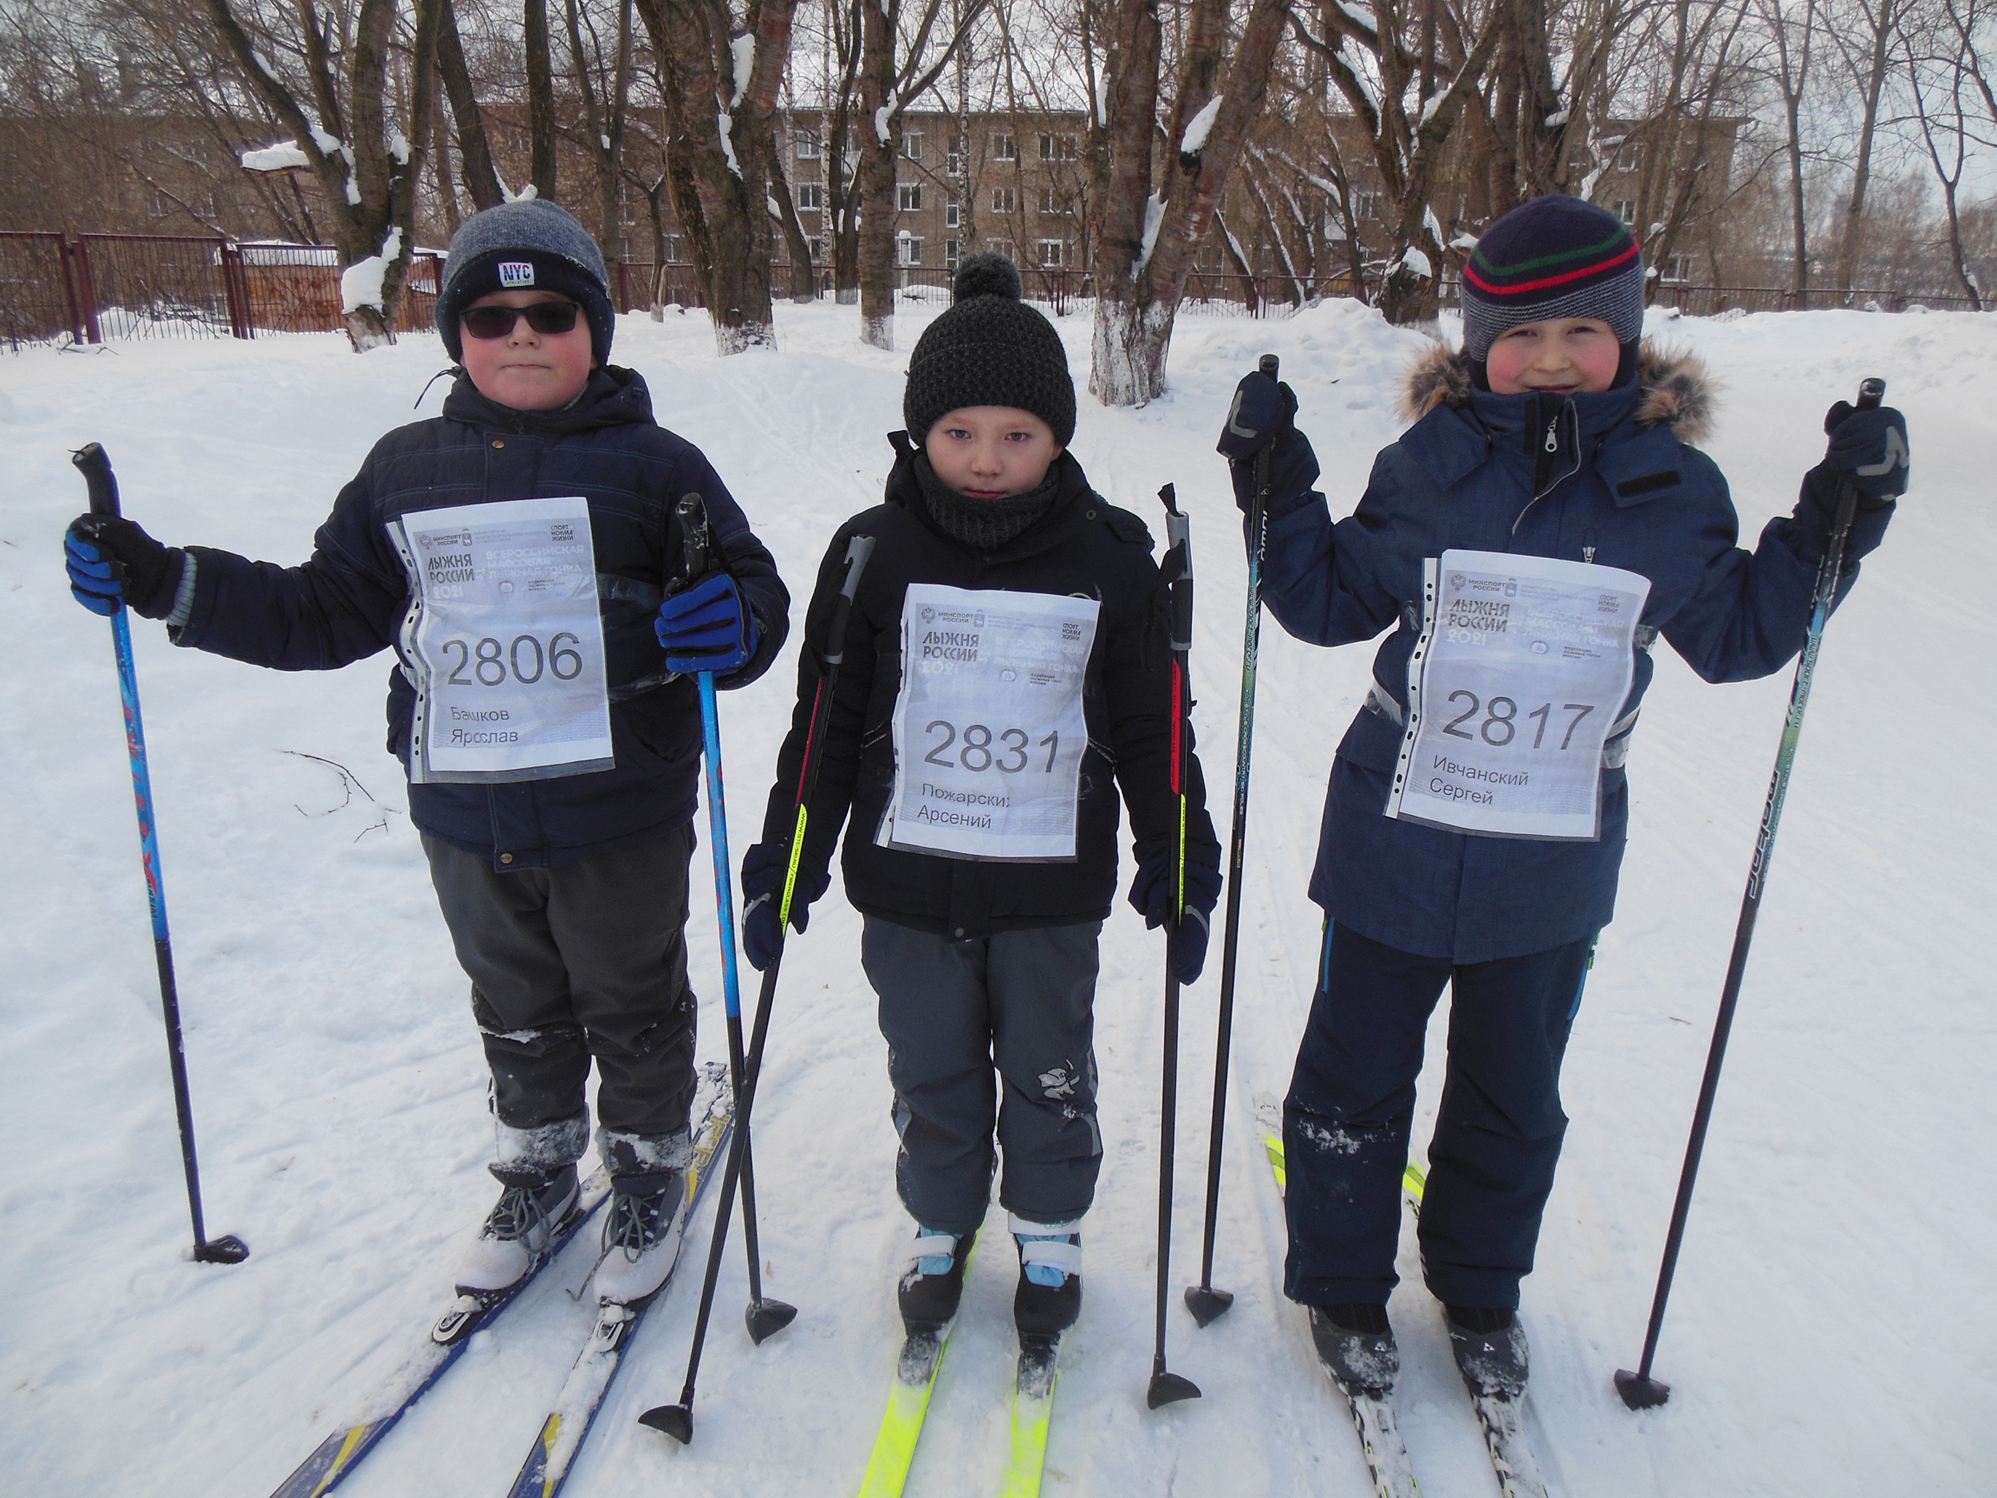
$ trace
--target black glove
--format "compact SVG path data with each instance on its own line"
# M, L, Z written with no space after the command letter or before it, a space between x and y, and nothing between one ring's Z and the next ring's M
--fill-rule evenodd
M1183 918L1168 931L1168 966L1181 984L1192 984L1201 975L1209 939L1209 918L1216 905L1222 886L1222 876L1217 868L1190 861L1184 866L1185 898ZM1148 930L1171 923L1174 892L1171 859L1159 857L1140 866L1129 893L1130 904L1145 916Z
M73 595L87 609L104 617L113 614L121 600L145 618L164 619L172 613L186 554L157 542L132 520L114 516L83 515L69 525L64 540L66 566Z
M754 969L764 972L776 958L781 942L779 911L787 868L787 852L782 844L753 844L744 855L740 884L744 905L742 919L742 951ZM792 929L802 934L807 928L809 903L823 895L829 885L829 869L813 867L808 858L801 862L790 911Z
M1237 503L1244 513L1249 511L1256 491L1256 456L1266 449L1270 452L1270 488L1265 514L1271 520L1298 509L1312 498L1312 486L1321 471L1308 439L1295 428L1293 419L1299 404L1289 384L1276 381L1257 370L1241 379L1216 449L1228 459Z
M1847 558L1858 559L1878 546L1897 497L1907 491L1910 472L1910 451L1903 414L1889 406L1858 410L1841 400L1826 413L1825 430L1830 439L1824 460L1805 475L1794 519L1805 554L1812 560L1821 558L1833 528L1841 487L1848 482L1857 493L1856 513L1847 542Z

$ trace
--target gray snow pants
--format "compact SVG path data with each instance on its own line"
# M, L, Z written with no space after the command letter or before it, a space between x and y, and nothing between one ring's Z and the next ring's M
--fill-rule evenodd
M895 1126L901 1138L896 1180L902 1202L921 1225L951 1233L970 1233L983 1222L991 1193L994 1125L1004 1164L999 1197L1006 1209L1032 1222L1053 1223L1080 1218L1092 1202L1103 1150L1096 1115L1097 1076L1091 1038L1101 922L1006 932L982 939L953 940L867 916L863 928L862 964L879 997L879 1025L888 1043Z
M460 962L472 981L472 1005L492 1075L502 1160L545 1167L571 1163L587 1148L588 1126L585 1087L593 1055L599 1072L598 1120L608 1140L624 1139L638 1151L620 1174L645 1165L676 1163L686 1141L692 1096L697 1001L688 984L684 931L694 836L689 822L549 868L496 873L490 860L427 836L422 839L440 904Z

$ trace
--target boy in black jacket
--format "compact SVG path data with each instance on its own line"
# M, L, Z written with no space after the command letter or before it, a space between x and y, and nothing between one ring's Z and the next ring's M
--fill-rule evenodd
M633 371L605 367L615 321L600 250L579 223L554 204L528 199L473 215L454 236L437 307L438 330L460 370L440 417L389 433L340 495L305 564L287 569L207 548L166 549L129 520L80 517L66 537L72 588L85 607L108 614L122 602L167 624L176 643L283 670L334 669L393 645L387 740L410 774L410 802L491 1065L501 1197L458 1270L459 1294L489 1305L532 1269L577 1207L577 1170L591 1132L584 1091L593 1056L599 1072L599 1144L614 1190L595 1287L606 1304L643 1300L668 1271L689 1146L697 1000L687 985L684 929L702 727L692 672L714 671L722 688L745 685L763 672L786 636L788 595L767 552L701 452L655 423L644 381ZM688 491L703 496L721 563L701 578L682 578L684 545L674 507Z
M1168 781L1173 732L1163 588L1143 522L1097 497L1070 454L1076 399L1058 334L1024 302L1012 263L989 253L964 262L950 308L925 331L913 354L885 504L851 518L832 536L807 616L807 639L817 646L837 595L848 538L863 533L877 542L854 601L791 913L797 930L829 883L829 858L851 811L843 861L847 897L863 914L862 962L876 991L895 1093L899 1194L919 1226L899 1305L911 1335L939 1328L955 1314L965 1262L990 1200L994 1125L1005 1163L999 1187L1022 1262L1014 1313L1023 1334L1061 1332L1080 1306L1080 1219L1090 1205L1101 1159L1091 1027L1099 932L1116 889L1117 786L1131 811L1139 868L1130 898L1154 928L1167 920L1178 809ZM744 856L745 952L765 968L780 937L776 904L820 664L804 652L793 728L781 751L762 841ZM1221 877L1197 761L1188 755L1186 918L1172 933L1169 960L1184 983L1198 977Z

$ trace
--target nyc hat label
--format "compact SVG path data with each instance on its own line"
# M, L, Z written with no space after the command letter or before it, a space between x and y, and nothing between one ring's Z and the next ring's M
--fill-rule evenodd
M531 262L502 262L497 267L501 287L509 289L535 286L535 269Z

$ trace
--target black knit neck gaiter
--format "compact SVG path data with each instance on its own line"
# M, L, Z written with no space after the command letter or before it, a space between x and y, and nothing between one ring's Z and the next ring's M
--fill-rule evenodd
M950 538L981 552L991 552L1017 537L1051 509L1059 496L1061 481L1058 458L1041 484L1026 492L997 500L972 499L951 488L936 475L925 453L917 452L913 463L922 499L931 518Z

